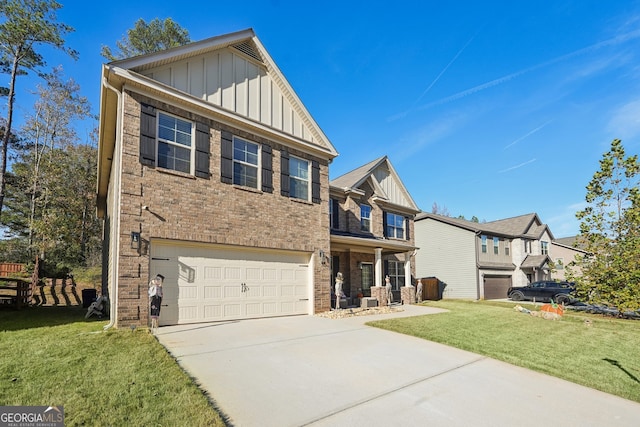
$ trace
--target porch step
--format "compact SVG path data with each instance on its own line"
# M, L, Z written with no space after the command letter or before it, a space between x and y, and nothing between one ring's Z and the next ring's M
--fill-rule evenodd
M377 307L378 303L377 299L372 297L363 297L361 301L361 308Z

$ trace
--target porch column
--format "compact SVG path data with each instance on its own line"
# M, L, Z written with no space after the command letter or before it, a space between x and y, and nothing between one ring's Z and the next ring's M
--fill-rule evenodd
M382 286L382 248L375 248L375 273L374 282L375 286Z
M404 286L408 287L412 286L411 279L411 264L410 259L413 253L414 252L406 252L405 254L404 271L405 277L405 281Z

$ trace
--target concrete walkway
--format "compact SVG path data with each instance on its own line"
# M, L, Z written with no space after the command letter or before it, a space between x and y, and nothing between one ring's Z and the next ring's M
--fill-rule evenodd
M502 426L627 426L640 424L640 404L478 355L421 339L365 326L364 322L376 319L437 313L443 310L427 307L405 306L402 313L335 319L305 316L161 327L157 334L158 339L177 359L180 364L209 394L233 426Z

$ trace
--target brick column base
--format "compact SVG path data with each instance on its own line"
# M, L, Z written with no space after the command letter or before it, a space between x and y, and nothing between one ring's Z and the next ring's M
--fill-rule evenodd
M377 299L379 308L380 307L387 306L387 301L386 288L382 286L373 286L375 287L371 287L371 297Z
M415 288L412 286L406 286L401 288L401 299L403 304L414 304L415 302Z

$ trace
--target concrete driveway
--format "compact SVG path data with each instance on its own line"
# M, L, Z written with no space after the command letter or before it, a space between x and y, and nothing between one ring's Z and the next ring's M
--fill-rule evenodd
M365 326L364 322L376 319L437 313L442 310L428 307L404 306L405 311L392 314L335 319L305 316L161 327L156 336L180 364L209 394L233 426L532 426L551 425L572 426L631 426L640 423L640 404L475 354L416 338Z

